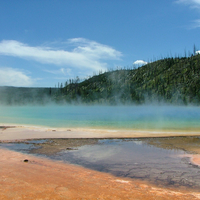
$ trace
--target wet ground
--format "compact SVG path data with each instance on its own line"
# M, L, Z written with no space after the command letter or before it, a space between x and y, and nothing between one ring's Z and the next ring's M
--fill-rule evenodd
M188 153L198 153L200 145L200 137L172 137L170 138L154 138L132 139L58 139L36 140L27 140L23 142L13 143L1 143L0 146L25 153L35 154L57 160L60 160L71 163L81 165L88 168L97 170L98 171L107 172L120 177L135 178L149 181L150 182L159 186L183 188L188 188L196 190L200 190L200 168L196 165L192 164L187 156Z
M189 153L196 153L200 154L200 137L198 136L189 136L185 137L170 137L154 138L150 138L143 140L143 142L149 145L152 145L163 149L174 150L182 150Z

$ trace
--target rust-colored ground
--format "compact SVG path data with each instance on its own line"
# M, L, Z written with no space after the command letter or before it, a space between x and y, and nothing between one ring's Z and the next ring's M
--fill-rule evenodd
M187 199L200 199L200 193L197 193L189 191L181 191L155 187L145 182L134 180L117 178L109 174L93 171L82 167L49 160L4 149L0 149L0 199L6 200L11 199L17 200L24 199L32 199L36 200L43 199L50 200L67 199L135 199L133 200L140 199L178 199L182 200ZM28 162L24 162L24 159L28 159Z

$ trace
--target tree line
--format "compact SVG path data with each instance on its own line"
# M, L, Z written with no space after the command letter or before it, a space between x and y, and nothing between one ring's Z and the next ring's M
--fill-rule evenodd
M156 101L162 102L187 104L189 103L196 104L200 104L200 55L193 55L189 57L166 58L153 62L149 63L142 67L129 69L129 68L110 71L93 76L81 82L78 77L68 80L65 84L55 96L56 101L65 101L69 103L88 103L92 104L97 103L104 103L115 104L120 103L124 104L131 103L135 103L139 104Z
M134 66L130 67L119 68L105 72L100 71L87 78L82 80L77 76L76 78L67 80L64 84L60 83L54 88L39 88L5 87L0 87L0 103L11 105L16 104L20 105L29 104L45 104L50 102L61 103L72 103L79 104L77 103L92 104L108 104L112 105L121 104L139 104L155 102L162 102L176 104L191 104L200 105L200 55L193 54L189 57L177 57L165 58L152 62L140 67L136 68Z

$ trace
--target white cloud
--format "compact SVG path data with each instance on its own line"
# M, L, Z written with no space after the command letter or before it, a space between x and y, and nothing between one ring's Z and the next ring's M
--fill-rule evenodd
M123 55L118 51L106 45L100 44L94 41L92 41L82 38L76 38L68 40L71 43L78 46L74 50L74 52L83 54L88 56L92 58L99 59L112 59L117 60Z
M181 4L190 5L188 6L192 9L198 9L200 12L200 0L176 0L175 2L179 4ZM195 19L197 20L193 20L192 23L189 28L190 29L200 28L200 19Z
M190 7L192 8L200 8L200 0L177 0L176 3L180 3L188 5L192 6Z
M23 72L19 70L11 68L5 67L0 67L0 85L3 86L22 86L26 87L28 86L32 86L33 82L33 80Z
M147 62L143 60L137 60L132 64L135 65L142 66L147 64Z
M67 68L61 68L57 70L49 70L47 69L43 71L56 75L66 75L71 76L72 74L71 73L71 69Z
M114 60L121 59L122 53L106 45L101 44L94 41L87 40L83 38L76 38L68 40L69 41L66 43L67 47L71 45L75 46L71 51L67 51L62 49L55 49L50 47L38 46L34 47L14 40L3 40L0 44L0 54L10 56L33 60L41 63L58 65L63 66L69 66L74 68L91 70L94 71L102 70L106 70L107 66L105 61L110 59Z
M198 20L194 20L191 26L191 28L200 28L200 19L196 19Z
M194 53L199 54L200 54L200 50L199 50Z

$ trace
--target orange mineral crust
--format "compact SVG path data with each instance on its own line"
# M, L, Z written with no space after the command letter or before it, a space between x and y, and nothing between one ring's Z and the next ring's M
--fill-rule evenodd
M181 199L179 200L188 199L200 199L200 193L175 189L161 188L148 184L147 182L116 177L109 174L99 172L91 170L78 166L57 161L48 160L40 157L36 157L4 149L0 149L0 199L6 200L9 199L16 199L14 200L23 199L47 199L55 200L62 199L136 199Z

